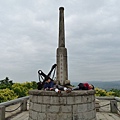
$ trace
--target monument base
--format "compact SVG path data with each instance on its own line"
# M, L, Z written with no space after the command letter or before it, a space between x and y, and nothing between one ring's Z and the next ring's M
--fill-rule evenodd
M34 90L33 90L32 90L29 92L30 96L30 101L29 116L29 120L96 120L95 100L95 91L93 90L84 90L72 91L71 93L67 93L64 91L63 90L61 94L59 94L53 91Z

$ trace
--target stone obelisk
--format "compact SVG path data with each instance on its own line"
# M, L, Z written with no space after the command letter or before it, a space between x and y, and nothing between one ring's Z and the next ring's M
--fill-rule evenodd
M96 120L95 98L95 91L93 90L82 90L72 91L68 94L67 92L63 91L62 90L60 95L53 91L39 90L31 90L30 92L29 90L30 97L29 116L29 120L53 120L54 117L54 120ZM57 75L56 82L59 82L56 84L64 85L69 81L68 78L67 59L67 50L65 47L65 41L64 22L64 9L65 8L61 7L59 9L60 14L59 19L59 44L57 50Z
M61 7L59 9L59 39L57 51L57 70L56 79L59 83L61 85L65 85L65 81L68 80L68 74L67 59L67 49L65 47L65 37L64 22L64 9L65 8Z

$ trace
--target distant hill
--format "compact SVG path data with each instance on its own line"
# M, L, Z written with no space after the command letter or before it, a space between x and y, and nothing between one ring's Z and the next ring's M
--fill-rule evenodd
M116 89L120 89L120 81L103 81L105 82L97 81L89 81L89 83L94 85L96 87L101 88L107 90L109 90L113 88ZM77 86L79 82L72 82L72 86L73 85Z

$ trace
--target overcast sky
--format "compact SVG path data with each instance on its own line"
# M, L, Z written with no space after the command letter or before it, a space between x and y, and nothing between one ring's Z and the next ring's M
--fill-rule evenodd
M25 0L0 0L0 81L6 77L8 77L15 82L38 81L37 71L41 69L46 73L48 73L51 67L56 61L56 50L58 46L59 12L59 7L64 6L65 28L65 38L66 46L68 54L68 77L71 82L81 82L96 81L98 80L103 81L120 80L120 0Z

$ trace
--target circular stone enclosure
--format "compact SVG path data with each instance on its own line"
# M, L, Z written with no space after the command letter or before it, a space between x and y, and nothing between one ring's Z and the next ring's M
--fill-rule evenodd
M59 94L54 91L35 90L34 90L30 90L32 91L29 91L30 97L29 116L29 120L96 120L95 100L95 91L93 90L84 90L72 91L71 93L67 93L64 91L63 90L61 94Z

